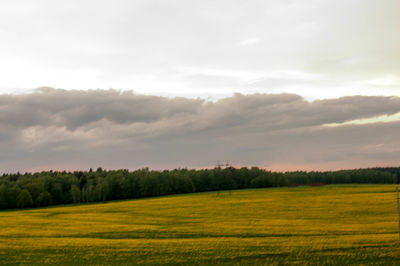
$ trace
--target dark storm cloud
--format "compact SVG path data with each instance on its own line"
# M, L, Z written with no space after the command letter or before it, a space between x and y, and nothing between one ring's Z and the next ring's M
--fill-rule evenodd
M341 123L353 120L400 113L400 97L355 96L309 102L295 94L267 94L237 95L214 102L199 99L171 98L140 95L112 90L69 91L49 88L41 88L30 94L0 95L0 141L3 172L11 162L17 170L29 169L33 167L62 167L67 164L71 167L96 166L133 168L147 165L155 167L210 166L218 159L229 159L239 164L267 164L302 163L315 164L348 162L373 161L381 163L400 159L400 147L396 132L400 131L400 122L383 123L379 122L360 125L345 125L327 128L326 124Z

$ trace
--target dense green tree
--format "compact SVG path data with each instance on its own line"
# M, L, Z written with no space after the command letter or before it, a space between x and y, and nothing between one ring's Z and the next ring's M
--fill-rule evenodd
M81 201L81 191L77 185L73 184L71 187L71 193L72 199L74 203L80 203Z
M50 191L51 194L54 202L57 204L63 203L63 194L62 185L58 182L56 181L52 183Z
M273 184L271 179L270 176L266 175L260 175L251 180L251 187L257 188L261 188L272 187Z
M111 199L121 199L125 196L124 195L121 183L122 183L123 177L123 173L122 175L121 171L110 171L106 176L106 180L107 180L110 198ZM99 171L100 174L103 171Z
M30 193L32 197L33 202L36 203L38 202L38 197L45 189L43 183L39 181L35 180L31 181L23 186L23 188L26 188Z
M95 192L96 196L99 201L105 201L111 198L109 197L110 191L108 183L106 179L104 178L98 178L97 183L97 187L96 185Z
M160 181L158 177L159 174L156 172L151 172L146 175L147 176L142 176L141 179L141 185L140 189L141 193L141 196L145 197L146 196L156 196L160 195L160 187L157 185L160 184Z
M44 191L40 193L37 199L37 202L38 206L48 206L53 204L53 202L51 194L47 191Z
M130 173L122 180L121 184L125 192L126 197L129 198L135 198L140 196L140 181L138 175L134 174L135 173Z
M21 208L25 208L30 207L34 204L33 203L32 197L30 193L27 189L23 189L19 194L17 200L17 207Z
M7 188L5 184L1 184L0 187L0 209L3 209L8 207L6 196L6 190Z
M253 187L272 187L303 184L369 183L384 184L392 184L397 182L400 175L400 167L359 169L321 172L317 171L307 172L301 171L281 173L271 172L255 167L249 168L243 167L239 169L229 167L221 168L197 170L179 169L160 171L152 171L147 168L131 171L125 169L108 171L99 168L95 171L76 171L72 173L64 171L44 171L39 173L11 174L3 174L0 178L0 209L22 207L45 206L57 204L103 201L117 199L156 196L171 194L188 193L196 191L211 191Z
M5 195L6 203L9 209L10 208L16 208L17 206L17 199L21 190L18 186L14 185L6 188Z

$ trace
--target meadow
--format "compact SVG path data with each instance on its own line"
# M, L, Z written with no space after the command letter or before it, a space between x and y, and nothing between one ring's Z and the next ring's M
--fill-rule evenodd
M319 187L289 187L211 192L177 195L152 198L77 205L60 206L25 210L0 211L0 264L11 265L29 264L106 265L158 265L162 264L205 265L213 264L244 265L318 264L331 265L365 264L382 265L400 265L400 242L398 238L397 208L394 185L332 185Z

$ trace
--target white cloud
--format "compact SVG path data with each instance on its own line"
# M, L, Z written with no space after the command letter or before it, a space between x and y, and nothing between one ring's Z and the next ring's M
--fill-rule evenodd
M336 1L310 1L304 2L274 0L245 2L240 0L211 2L163 1L152 0L148 1L105 0L56 2L51 0L31 1L25 0L13 1L5 0L0 2L0 58L1 88L32 88L42 86L50 86L71 89L119 88L130 89L144 94L210 96L228 95L237 92L292 92L314 99L360 94L373 95L400 95L398 64L400 52L399 16L396 12L400 7L400 2L396 0L370 1L350 0L343 4Z
M325 124L322 126L333 127L343 126L350 125L361 125L366 124L381 123L400 122L400 113L395 113L397 114L389 115L383 115L374 117L352 120L341 123L333 123Z
M249 38L251 39L247 39L239 42L239 45L242 46L251 46L256 44L260 42L260 39L258 38Z

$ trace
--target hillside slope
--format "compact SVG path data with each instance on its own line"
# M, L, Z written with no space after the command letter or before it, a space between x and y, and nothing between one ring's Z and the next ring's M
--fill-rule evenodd
M400 244L397 233L397 215L394 189L393 185L344 185L338 186L279 188L201 193L105 203L53 207L38 209L0 212L0 264L69 264L80 265L113 264L117 265L136 264L156 265L161 264L209 264L213 263L240 264L318 263L331 264L361 264L370 263L386 265L400 263Z

